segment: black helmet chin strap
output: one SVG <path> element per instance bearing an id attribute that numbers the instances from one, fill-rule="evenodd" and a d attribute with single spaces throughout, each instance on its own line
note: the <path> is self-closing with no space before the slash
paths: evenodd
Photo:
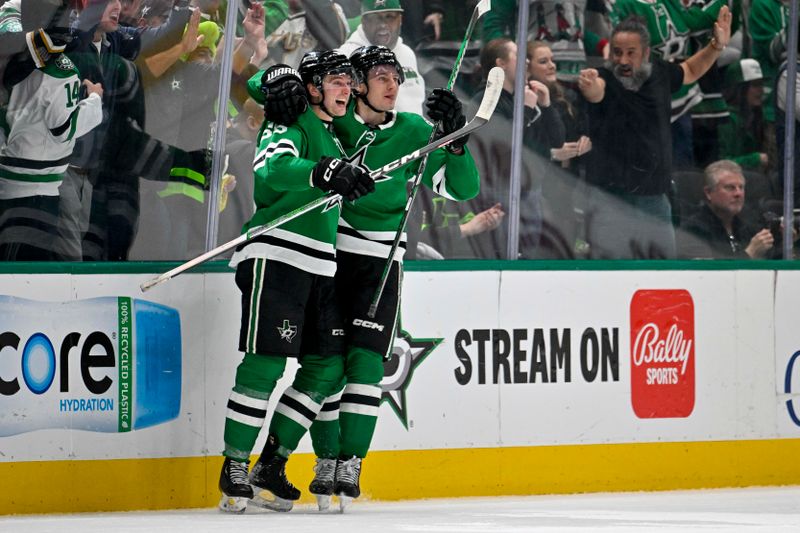
<path id="1" fill-rule="evenodd" d="M 367 97 L 368 90 L 363 93 L 356 91 L 357 96 L 368 108 L 377 113 L 384 113 L 387 111 L 377 109 L 370 103 Z"/>
<path id="2" fill-rule="evenodd" d="M 333 116 L 325 106 L 324 102 L 325 98 L 324 90 L 321 83 L 318 87 L 315 83 L 315 85 L 321 96 L 321 100 L 319 104 L 312 104 L 319 106 L 320 110 L 327 114 L 329 117 L 333 118 Z"/>

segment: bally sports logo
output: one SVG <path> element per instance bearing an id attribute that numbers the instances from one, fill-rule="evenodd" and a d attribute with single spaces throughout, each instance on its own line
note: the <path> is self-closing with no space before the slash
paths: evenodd
<path id="1" fill-rule="evenodd" d="M 638 418 L 671 418 L 688 417 L 693 410 L 695 399 L 695 373 L 694 310 L 692 297 L 687 290 L 639 290 L 633 296 L 630 306 L 631 336 L 631 399 L 634 412 Z"/>

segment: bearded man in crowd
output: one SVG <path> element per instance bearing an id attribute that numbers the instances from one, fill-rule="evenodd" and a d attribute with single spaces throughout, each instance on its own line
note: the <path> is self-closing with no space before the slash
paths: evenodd
<path id="1" fill-rule="evenodd" d="M 731 14 L 727 7 L 722 7 L 708 45 L 680 64 L 670 63 L 650 55 L 650 36 L 644 21 L 637 17 L 629 17 L 616 26 L 612 33 L 610 59 L 603 68 L 581 70 L 577 84 L 587 102 L 593 150 L 588 154 L 587 180 L 593 187 L 586 208 L 589 224 L 588 238 L 592 257 L 615 259 L 673 258 L 675 254 L 675 236 L 671 221 L 671 209 L 667 197 L 672 172 L 672 153 L 670 127 L 671 94 L 702 76 L 716 61 L 730 39 Z"/>

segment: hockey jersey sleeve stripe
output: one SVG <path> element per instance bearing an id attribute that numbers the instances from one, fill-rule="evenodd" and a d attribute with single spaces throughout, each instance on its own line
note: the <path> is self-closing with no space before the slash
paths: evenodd
<path id="1" fill-rule="evenodd" d="M 260 152 L 256 156 L 254 160 L 254 172 L 265 166 L 266 160 L 272 156 L 282 153 L 289 153 L 295 157 L 299 157 L 299 153 L 294 144 L 289 141 L 282 140 L 277 143 L 272 143 L 268 145 Z"/>
<path id="2" fill-rule="evenodd" d="M 63 124 L 55 128 L 50 129 L 51 134 L 55 137 L 61 137 L 69 128 L 70 132 L 66 139 L 64 139 L 65 142 L 70 141 L 74 135 L 77 123 L 77 118 L 80 108 L 76 108 Z"/>
<path id="3" fill-rule="evenodd" d="M 68 135 L 67 140 L 68 141 L 72 140 L 75 135 L 77 127 L 79 113 L 81 108 L 77 107 L 70 117 L 70 131 Z"/>
<path id="4" fill-rule="evenodd" d="M 293 142 L 283 139 L 277 142 L 267 144 L 261 151 L 256 154 L 254 162 L 256 164 L 271 156 L 277 148 L 287 149 L 299 157 L 299 153 L 296 148 Z"/>
<path id="5" fill-rule="evenodd" d="M 280 142 L 268 144 L 263 152 L 262 152 L 265 158 L 269 158 L 282 153 L 289 153 L 299 158 L 299 152 L 292 141 L 282 140 Z"/>
<path id="6" fill-rule="evenodd" d="M 447 199 L 454 200 L 459 200 L 452 196 L 447 190 L 447 183 L 445 173 L 445 168 L 447 167 L 442 167 L 436 172 L 432 178 L 432 190 L 439 195 Z"/>
<path id="7" fill-rule="evenodd" d="M 56 160 L 41 161 L 7 156 L 0 156 L 0 165 L 17 167 L 35 170 L 40 170 L 69 164 L 70 156 L 69 156 Z"/>

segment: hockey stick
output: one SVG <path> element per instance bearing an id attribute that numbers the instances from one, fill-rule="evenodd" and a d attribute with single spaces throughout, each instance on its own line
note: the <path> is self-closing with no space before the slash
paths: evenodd
<path id="1" fill-rule="evenodd" d="M 376 314 L 378 305 L 383 293 L 399 242 L 405 229 L 411 209 L 421 183 L 427 164 L 427 158 L 423 158 L 421 162 L 412 185 L 402 217 L 395 234 L 393 243 L 385 263 L 378 287 L 376 289 L 368 311 L 368 316 L 373 319 Z M 452 90 L 460 70 L 466 48 L 479 18 L 491 9 L 491 0 L 481 0 L 474 9 L 458 52 L 457 57 L 446 86 L 446 90 Z M 429 142 L 434 139 L 440 124 L 436 123 L 433 128 Z M 502 78 L 500 85 L 502 87 Z"/>
<path id="2" fill-rule="evenodd" d="M 140 288 L 143 293 L 161 283 L 168 280 L 225 252 L 253 239 L 278 227 L 306 213 L 331 202 L 339 201 L 342 197 L 337 194 L 328 194 L 283 215 L 263 225 L 252 228 L 242 235 L 141 284 Z M 376 170 L 370 172 L 370 176 L 374 179 L 421 158 L 463 136 L 470 134 L 486 124 L 491 117 L 498 102 L 502 86 L 502 70 L 496 67 L 491 71 L 499 73 L 499 83 L 496 91 L 489 89 L 489 84 L 474 118 L 463 127 L 420 148 Z"/>

